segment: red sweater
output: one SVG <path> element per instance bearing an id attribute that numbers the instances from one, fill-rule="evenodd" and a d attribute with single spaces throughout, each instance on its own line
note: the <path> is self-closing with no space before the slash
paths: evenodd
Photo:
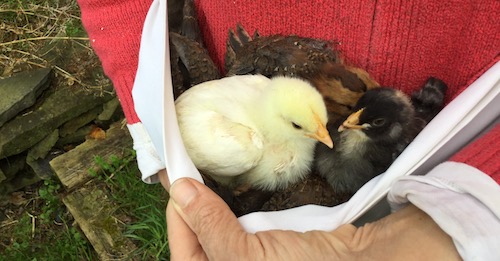
<path id="1" fill-rule="evenodd" d="M 408 93 L 420 87 L 428 76 L 435 76 L 445 81 L 449 86 L 447 97 L 448 102 L 459 94 L 473 81 L 500 59 L 500 26 L 495 22 L 500 11 L 500 2 L 495 0 L 480 1 L 458 0 L 452 3 L 440 0 L 431 0 L 422 2 L 383 0 L 374 1 L 352 0 L 341 0 L 331 4 L 321 0 L 298 1 L 294 0 L 270 1 L 242 0 L 204 0 L 196 2 L 199 21 L 206 45 L 212 57 L 222 70 L 226 39 L 229 28 L 234 28 L 239 21 L 249 33 L 258 29 L 261 35 L 276 34 L 292 34 L 335 41 L 340 43 L 339 48 L 347 63 L 366 69 L 380 84 L 394 87 Z M 123 1 L 101 0 L 78 0 L 82 14 L 82 20 L 94 49 L 102 62 L 105 72 L 113 82 L 129 124 L 140 122 L 135 112 L 131 92 L 136 71 L 142 26 L 152 0 L 131 0 Z M 500 182 L 499 140 L 500 136 L 500 127 L 497 126 L 485 136 L 454 156 L 452 160 L 464 162 L 478 168 Z"/>

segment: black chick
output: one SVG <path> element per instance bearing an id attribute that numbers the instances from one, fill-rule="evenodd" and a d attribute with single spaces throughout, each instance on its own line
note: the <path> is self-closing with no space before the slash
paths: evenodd
<path id="1" fill-rule="evenodd" d="M 352 108 L 365 91 L 379 87 L 378 83 L 370 77 L 368 73 L 362 69 L 345 65 L 331 42 L 310 38 L 301 37 L 293 35 L 287 36 L 280 35 L 260 36 L 257 31 L 252 38 L 239 23 L 235 32 L 230 29 L 226 47 L 225 64 L 227 75 L 260 74 L 269 77 L 280 75 L 294 76 L 307 80 L 318 89 L 324 98 L 330 120 L 335 120 L 352 112 Z"/>
<path id="2" fill-rule="evenodd" d="M 194 0 L 185 0 L 183 8 L 183 19 L 180 28 L 180 33 L 171 30 L 169 34 L 170 46 L 170 58 L 174 95 L 175 99 L 186 90 L 195 85 L 203 82 L 220 78 L 219 71 L 203 45 L 201 33 L 197 22 L 194 4 Z"/>
<path id="3" fill-rule="evenodd" d="M 315 168 L 318 174 L 326 179 L 336 192 L 344 194 L 353 194 L 364 184 L 377 175 L 385 171 L 393 161 L 417 134 L 423 126 L 421 120 L 415 118 L 415 111 L 408 97 L 401 92 L 391 88 L 380 88 L 368 91 L 362 96 L 354 108 L 355 112 L 344 120 L 329 124 L 328 128 L 335 145 L 333 149 L 317 145 L 315 159 Z"/>
<path id="4" fill-rule="evenodd" d="M 381 88 L 368 91 L 362 96 L 354 108 L 355 112 L 345 119 L 329 124 L 328 129 L 335 144 L 333 150 L 320 144 L 316 146 L 315 167 L 318 174 L 326 179 L 333 189 L 339 193 L 353 194 L 363 185 L 374 177 L 384 172 L 396 158 L 425 126 L 443 107 L 446 88 L 446 84 L 439 79 L 430 77 L 423 87 L 412 95 L 412 103 L 406 95 L 399 91 L 391 88 Z"/>

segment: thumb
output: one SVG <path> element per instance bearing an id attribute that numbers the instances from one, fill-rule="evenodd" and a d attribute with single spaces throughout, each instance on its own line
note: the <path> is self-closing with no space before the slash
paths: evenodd
<path id="1" fill-rule="evenodd" d="M 234 214 L 223 200 L 209 188 L 193 179 L 187 178 L 182 178 L 173 183 L 170 190 L 170 195 L 174 207 L 179 214 L 197 236 L 199 242 L 209 258 L 227 254 L 228 244 L 229 242 L 236 247 L 240 243 L 245 242 L 246 233 Z"/>

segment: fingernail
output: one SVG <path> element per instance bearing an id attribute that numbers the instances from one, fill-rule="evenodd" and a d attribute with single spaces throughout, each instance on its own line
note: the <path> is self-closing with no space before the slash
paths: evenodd
<path id="1" fill-rule="evenodd" d="M 198 191 L 196 188 L 188 179 L 182 178 L 183 179 L 176 180 L 172 185 L 169 192 L 170 196 L 179 207 L 184 208 L 185 208 L 198 193 Z"/>

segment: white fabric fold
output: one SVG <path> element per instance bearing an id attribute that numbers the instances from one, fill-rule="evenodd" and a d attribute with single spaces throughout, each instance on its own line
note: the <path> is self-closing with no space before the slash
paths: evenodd
<path id="1" fill-rule="evenodd" d="M 410 202 L 428 214 L 452 239 L 459 253 L 464 260 L 500 260 L 500 250 L 498 249 L 500 240 L 500 186 L 487 175 L 477 169 L 463 163 L 447 162 L 437 166 L 425 176 L 409 176 L 399 178 L 393 185 L 388 195 L 388 200 L 393 210 L 399 209 Z"/>
<path id="2" fill-rule="evenodd" d="M 152 143 L 156 149 L 158 155 L 166 169 L 171 183 L 182 177 L 191 177 L 203 183 L 201 176 L 187 154 L 184 148 L 177 123 L 173 95 L 171 76 L 169 50 L 167 8 L 166 0 L 153 1 L 146 17 L 141 38 L 141 44 L 139 54 L 139 62 L 133 89 L 132 95 L 136 112 L 149 135 Z M 152 180 L 158 180 L 154 173 L 143 173 L 143 177 L 148 177 Z"/>
<path id="3" fill-rule="evenodd" d="M 166 168 L 164 164 L 158 155 L 149 135 L 141 122 L 133 124 L 127 124 L 128 129 L 131 136 L 133 140 L 133 147 L 136 152 L 136 156 L 139 169 L 141 173 L 142 179 L 145 183 L 151 184 L 160 182 L 156 174 L 161 170 Z"/>

